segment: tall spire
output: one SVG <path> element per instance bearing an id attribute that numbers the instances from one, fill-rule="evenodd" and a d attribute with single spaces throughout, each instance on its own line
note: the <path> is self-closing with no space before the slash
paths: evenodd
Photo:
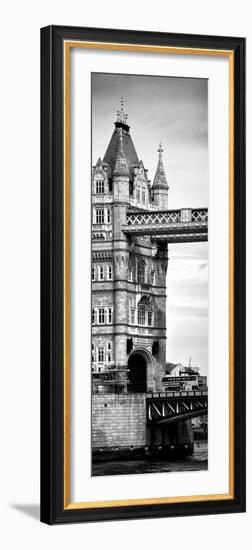
<path id="1" fill-rule="evenodd" d="M 125 157 L 123 146 L 123 132 L 122 127 L 118 129 L 119 138 L 119 142 L 118 149 L 115 166 L 114 170 L 113 175 L 119 176 L 123 175 L 124 176 L 129 176 L 129 170 L 126 158 Z"/>
<path id="2" fill-rule="evenodd" d="M 160 143 L 158 148 L 159 158 L 155 176 L 154 179 L 153 185 L 153 189 L 167 189 L 168 191 L 168 185 L 165 173 L 163 162 L 162 154 L 164 151 L 162 147 L 162 144 Z"/>

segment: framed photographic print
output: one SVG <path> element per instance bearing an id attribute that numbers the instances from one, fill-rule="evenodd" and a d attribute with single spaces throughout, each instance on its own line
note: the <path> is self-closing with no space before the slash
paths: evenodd
<path id="1" fill-rule="evenodd" d="M 245 512 L 245 39 L 133 31 L 51 26 L 41 30 L 41 521 L 51 524 L 61 523 L 235 512 Z"/>

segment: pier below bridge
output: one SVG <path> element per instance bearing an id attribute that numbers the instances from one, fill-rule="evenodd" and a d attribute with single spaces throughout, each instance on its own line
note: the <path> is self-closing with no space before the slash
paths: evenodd
<path id="1" fill-rule="evenodd" d="M 182 456 L 193 452 L 193 437 L 191 419 L 200 416 L 206 415 L 208 408 L 208 398 L 207 391 L 192 391 L 170 392 L 164 391 L 162 392 L 126 394 L 97 394 L 92 396 L 92 447 L 94 460 L 124 459 L 148 456 Z"/>

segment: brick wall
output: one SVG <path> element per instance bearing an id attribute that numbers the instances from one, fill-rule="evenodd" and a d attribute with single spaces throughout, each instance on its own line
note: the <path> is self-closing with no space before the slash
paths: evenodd
<path id="1" fill-rule="evenodd" d="M 100 447 L 129 447 L 140 448 L 146 445 L 146 400 L 144 394 L 122 395 L 110 394 L 105 395 L 92 395 L 92 444 L 93 450 Z"/>

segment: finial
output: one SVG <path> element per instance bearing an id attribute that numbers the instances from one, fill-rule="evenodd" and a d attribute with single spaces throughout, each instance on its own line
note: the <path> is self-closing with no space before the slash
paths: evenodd
<path id="1" fill-rule="evenodd" d="M 124 97 L 122 96 L 120 101 L 121 105 L 121 106 L 120 110 L 117 110 L 117 118 L 116 122 L 119 123 L 128 125 L 128 115 L 125 113 L 124 108 Z"/>
<path id="2" fill-rule="evenodd" d="M 163 147 L 162 149 L 162 144 L 160 141 L 159 147 L 157 151 L 159 152 L 159 155 L 161 155 L 164 151 Z"/>

